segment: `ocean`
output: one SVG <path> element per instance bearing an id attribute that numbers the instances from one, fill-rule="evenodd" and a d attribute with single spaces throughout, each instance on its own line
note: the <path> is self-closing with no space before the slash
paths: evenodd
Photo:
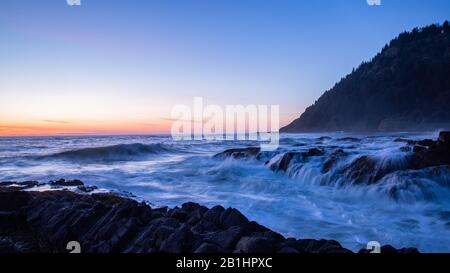
<path id="1" fill-rule="evenodd" d="M 260 158 L 219 158 L 213 156 L 228 149 L 235 148 L 257 147 L 260 143 L 249 141 L 175 141 L 167 135 L 115 136 L 0 137 L 0 181 L 19 181 L 34 180 L 45 182 L 62 178 L 82 180 L 86 185 L 95 185 L 101 190 L 130 195 L 140 201 L 144 200 L 155 206 L 179 206 L 183 203 L 192 201 L 211 207 L 217 205 L 237 208 L 248 217 L 288 237 L 338 240 L 344 247 L 357 251 L 365 246 L 370 240 L 397 247 L 415 247 L 424 252 L 450 252 L 450 168 L 446 166 L 417 170 L 410 170 L 402 168 L 407 157 L 411 152 L 400 139 L 437 139 L 437 132 L 425 133 L 355 134 L 336 133 L 318 134 L 282 134 L 279 149 Z M 373 159 L 375 170 L 388 167 L 391 171 L 375 183 L 358 183 L 344 174 L 353 161 L 365 155 Z M 307 151 L 312 148 L 320 148 L 325 154 L 308 158 L 300 162 L 294 162 L 284 171 L 274 171 L 269 167 L 285 153 Z M 323 169 L 324 163 L 334 151 L 340 149 L 345 152 L 326 173 Z"/>

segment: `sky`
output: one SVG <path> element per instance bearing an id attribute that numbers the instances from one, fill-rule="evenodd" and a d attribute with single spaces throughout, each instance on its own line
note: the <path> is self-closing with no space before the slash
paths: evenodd
<path id="1" fill-rule="evenodd" d="M 192 106 L 194 97 L 202 97 L 205 104 L 230 105 L 280 105 L 280 125 L 285 125 L 297 117 L 323 93 L 362 62 L 369 60 L 389 41 L 403 31 L 450 19 L 450 0 L 381 0 L 381 6 L 369 6 L 366 0 L 106 0 L 81 0 L 81 6 L 68 6 L 65 0 L 2 0 L 0 6 L 0 135 L 116 134 L 169 133 L 172 122 L 171 111 L 176 104 Z"/>

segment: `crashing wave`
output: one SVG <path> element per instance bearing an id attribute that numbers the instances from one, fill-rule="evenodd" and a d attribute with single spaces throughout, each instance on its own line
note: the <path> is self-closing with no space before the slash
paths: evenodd
<path id="1" fill-rule="evenodd" d="M 411 202 L 419 200 L 448 200 L 450 189 L 450 166 L 439 166 L 437 167 L 432 167 L 419 170 L 407 170 L 391 173 L 382 178 L 377 185 L 377 190 L 398 201 Z"/>
<path id="2" fill-rule="evenodd" d="M 104 161 L 122 161 L 144 159 L 148 158 L 149 156 L 174 152 L 181 152 L 174 148 L 160 143 L 156 144 L 147 144 L 136 143 L 132 144 L 123 144 L 107 146 L 87 148 L 66 151 L 41 157 L 39 158 L 50 159 L 57 159 L 73 161 L 93 162 Z"/>
<path id="3" fill-rule="evenodd" d="M 366 191 L 375 191 L 396 200 L 408 201 L 434 199 L 441 195 L 441 192 L 450 190 L 450 146 L 449 133 L 442 132 L 437 141 L 430 140 L 410 141 L 410 145 L 414 145 L 412 151 L 404 152 L 396 146 L 374 151 L 370 149 L 362 150 L 356 153 L 347 151 L 343 148 L 338 148 L 331 146 L 316 148 L 311 148 L 299 151 L 295 148 L 286 151 L 279 150 L 271 154 L 263 154 L 256 148 L 231 149 L 219 154 L 214 158 L 229 158 L 234 160 L 251 159 L 265 162 L 265 166 L 277 173 L 283 174 L 302 183 L 321 186 L 325 185 L 350 189 L 360 189 L 365 187 Z M 355 138 L 341 138 L 336 141 L 357 142 L 362 140 Z"/>

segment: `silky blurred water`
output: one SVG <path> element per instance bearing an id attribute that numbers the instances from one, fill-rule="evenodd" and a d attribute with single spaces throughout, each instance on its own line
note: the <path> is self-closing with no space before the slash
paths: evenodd
<path id="1" fill-rule="evenodd" d="M 362 155 L 369 155 L 379 160 L 380 164 L 401 165 L 407 153 L 399 150 L 405 143 L 393 141 L 400 137 L 410 139 L 436 138 L 438 133 L 416 134 L 401 133 L 381 135 L 363 135 L 336 133 L 325 135 L 331 138 L 320 138 L 324 135 L 310 134 L 282 135 L 280 153 L 287 151 L 305 151 L 316 146 L 326 151 L 326 156 L 313 158 L 288 170 L 288 174 L 272 172 L 263 162 L 254 160 L 216 159 L 212 156 L 227 149 L 257 146 L 258 142 L 226 141 L 174 141 L 168 136 L 161 135 L 147 136 L 69 136 L 47 137 L 0 137 L 0 181 L 13 181 L 36 180 L 43 182 L 60 178 L 81 180 L 87 184 L 109 190 L 133 192 L 137 197 L 158 205 L 176 206 L 191 200 L 209 206 L 219 205 L 236 207 L 250 218 L 284 235 L 300 238 L 333 239 L 353 250 L 363 249 L 368 241 L 377 241 L 397 247 L 417 247 L 420 251 L 435 252 L 450 251 L 450 228 L 449 173 L 446 168 L 415 171 L 406 170 L 398 171 L 383 178 L 381 182 L 373 185 L 354 185 L 339 174 L 339 168 Z M 329 174 L 321 173 L 323 163 L 329 153 L 340 148 L 348 153 Z M 396 199 L 388 194 L 394 185 L 400 191 Z"/>

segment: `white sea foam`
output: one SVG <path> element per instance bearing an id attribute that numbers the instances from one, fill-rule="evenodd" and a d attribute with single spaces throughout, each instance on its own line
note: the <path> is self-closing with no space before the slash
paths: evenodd
<path id="1" fill-rule="evenodd" d="M 413 139 L 436 138 L 437 134 L 415 135 L 403 133 L 377 136 L 327 134 L 331 139 L 312 134 L 290 135 L 282 136 L 281 146 L 277 152 L 248 160 L 214 159 L 213 155 L 231 148 L 243 148 L 256 145 L 251 142 L 227 142 L 202 141 L 174 142 L 167 136 L 137 136 L 0 138 L 0 181 L 37 180 L 43 182 L 60 178 L 79 179 L 90 185 L 95 185 L 102 189 L 130 192 L 157 205 L 179 205 L 184 202 L 192 201 L 211 206 L 219 204 L 236 207 L 249 217 L 287 236 L 334 239 L 340 242 L 346 247 L 356 250 L 373 240 L 399 247 L 417 247 L 423 251 L 450 251 L 450 171 L 448 167 L 437 167 L 420 170 L 405 170 L 405 159 L 409 154 L 399 150 L 406 143 L 393 141 L 399 137 Z M 346 177 L 345 172 L 352 163 L 363 156 L 367 156 L 374 161 L 374 169 L 383 174 L 375 183 L 355 183 Z M 318 148 L 326 152 L 323 156 L 309 157 L 291 163 L 286 172 L 274 172 L 268 167 L 275 162 L 287 151 L 305 152 L 312 148 Z M 323 171 L 323 163 L 337 148 L 345 151 L 328 172 Z M 356 139 L 344 139 L 352 136 Z"/>

